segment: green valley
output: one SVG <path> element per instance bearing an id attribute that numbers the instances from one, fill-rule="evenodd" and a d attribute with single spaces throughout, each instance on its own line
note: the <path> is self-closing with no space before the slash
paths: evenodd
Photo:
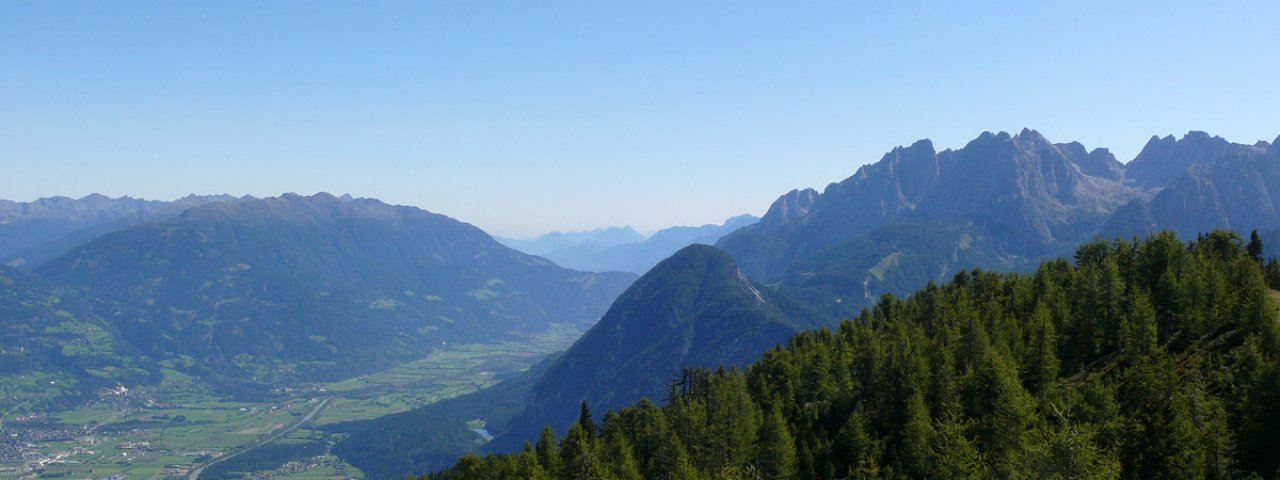
<path id="1" fill-rule="evenodd" d="M 521 372 L 548 354 L 564 349 L 580 334 L 573 326 L 557 323 L 550 332 L 515 341 L 486 344 L 463 344 L 442 348 L 421 359 L 387 370 L 336 382 L 304 384 L 276 388 L 265 401 L 234 401 L 199 380 L 171 368 L 163 368 L 164 378 L 158 385 L 114 390 L 71 410 L 46 414 L 11 414 L 0 420 L 0 475 L 21 478 L 106 478 L 119 473 L 135 479 L 186 478 L 194 468 L 236 455 L 203 471 L 199 478 L 240 478 L 246 471 L 275 478 L 329 478 L 333 476 L 361 477 L 361 473 L 327 452 L 344 435 L 329 433 L 327 427 L 347 422 L 377 418 L 480 390 Z M 314 418 L 302 420 L 314 410 Z M 255 446 L 251 452 L 238 453 Z"/>

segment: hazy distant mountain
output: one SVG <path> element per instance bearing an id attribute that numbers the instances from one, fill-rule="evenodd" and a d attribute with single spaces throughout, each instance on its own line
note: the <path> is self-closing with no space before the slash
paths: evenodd
<path id="1" fill-rule="evenodd" d="M 375 200 L 338 198 L 323 193 L 308 197 L 291 195 L 239 203 L 215 203 L 193 208 L 174 219 L 107 234 L 39 268 L 39 275 L 101 299 L 95 307 L 144 352 L 158 359 L 188 355 L 198 360 L 189 367 L 219 378 L 260 382 L 331 379 L 386 367 L 421 356 L 445 342 L 494 340 L 545 329 L 553 321 L 586 327 L 595 322 L 611 302 L 635 277 L 625 273 L 599 274 L 571 271 L 503 246 L 472 225 L 414 208 L 386 205 Z"/>
<path id="2" fill-rule="evenodd" d="M 989 240 L 995 256 L 1035 257 L 1065 251 L 1094 234 L 1115 208 L 1141 195 L 1141 190 L 1125 185 L 1122 166 L 1105 148 L 1088 151 L 1078 143 L 1054 144 L 1035 131 L 1025 129 L 1017 135 L 984 133 L 961 149 L 936 152 L 928 139 L 894 149 L 878 162 L 859 169 L 852 177 L 831 185 L 814 199 L 802 192 L 792 192 L 780 199 L 758 225 L 731 233 L 718 243 L 755 279 L 771 280 L 786 274 L 799 260 L 889 225 L 934 223 L 969 224 Z M 951 269 L 970 266 L 958 264 Z"/>
<path id="3" fill-rule="evenodd" d="M 120 385 L 129 386 L 158 381 L 158 368 L 121 338 L 117 330 L 93 313 L 84 300 L 74 292 L 54 287 L 20 270 L 0 265 L 0 412 L 45 411 L 50 408 L 68 406 L 77 400 L 95 395 L 98 389 Z"/>
<path id="4" fill-rule="evenodd" d="M 750 280 L 724 252 L 709 246 L 693 244 L 660 263 L 619 296 L 602 319 L 578 341 L 536 382 L 526 410 L 507 424 L 507 433 L 494 440 L 490 447 L 498 451 L 516 449 L 527 439 L 532 439 L 546 424 L 562 429 L 576 418 L 581 401 L 586 400 L 599 412 L 628 404 L 642 397 L 664 398 L 669 383 L 686 366 L 744 365 L 758 358 L 764 351 L 788 339 L 797 332 L 817 327 L 821 322 L 809 310 Z"/>
<path id="5" fill-rule="evenodd" d="M 758 222 L 758 218 L 751 215 L 741 215 L 730 218 L 720 225 L 709 224 L 696 227 L 678 226 L 660 230 L 648 238 L 614 234 L 607 237 L 612 240 L 631 239 L 609 245 L 603 241 L 597 240 L 585 241 L 565 247 L 539 251 L 537 246 L 527 251 L 512 240 L 502 240 L 508 246 L 547 258 L 566 268 L 595 272 L 620 271 L 642 274 L 659 262 L 684 247 L 694 244 L 713 244 L 725 235 L 740 228 Z M 544 245 L 558 242 L 566 235 L 576 235 L 580 239 L 586 239 L 583 233 L 571 234 L 551 233 L 534 241 L 542 241 Z M 602 234 L 619 227 L 593 231 Z M 635 232 L 629 227 L 625 227 L 624 232 Z"/>
<path id="6" fill-rule="evenodd" d="M 219 201 L 241 201 L 252 197 L 235 198 L 227 195 L 191 196 L 172 201 L 143 200 L 129 197 L 111 198 L 96 193 L 79 199 L 64 197 L 50 197 L 22 203 L 0 200 L 0 263 L 34 267 L 102 234 L 126 228 L 144 222 L 171 218 L 193 206 Z"/>
<path id="7" fill-rule="evenodd" d="M 1280 147 L 1262 142 L 1252 145 L 1231 144 L 1222 139 L 1199 132 L 1191 132 L 1176 142 L 1170 137 L 1152 140 L 1130 166 L 1130 171 L 1140 176 L 1134 180 L 1168 178 L 1168 182 L 1150 199 L 1136 199 L 1116 211 L 1100 234 L 1106 237 L 1122 237 L 1141 236 L 1163 230 L 1173 230 L 1184 238 L 1193 238 L 1198 234 L 1217 228 L 1233 229 L 1247 233 L 1254 229 L 1265 231 L 1280 227 Z"/>
<path id="8" fill-rule="evenodd" d="M 561 252 L 592 252 L 623 244 L 642 242 L 646 237 L 630 227 L 625 227 L 609 227 L 577 232 L 552 232 L 533 239 L 514 239 L 499 237 L 495 237 L 498 241 L 507 246 L 529 254 L 541 256 L 552 259 L 567 254 Z"/>

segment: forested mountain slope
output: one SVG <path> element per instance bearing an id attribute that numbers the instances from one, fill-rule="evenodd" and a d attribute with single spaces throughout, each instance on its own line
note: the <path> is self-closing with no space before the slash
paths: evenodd
<path id="1" fill-rule="evenodd" d="M 76 401 L 96 396 L 101 388 L 129 387 L 159 381 L 159 371 L 156 365 L 125 341 L 114 327 L 96 315 L 80 295 L 48 284 L 23 271 L 0 265 L 0 380 L 0 412 L 38 412 L 71 405 Z"/>
<path id="2" fill-rule="evenodd" d="M 218 203 L 196 207 L 170 221 L 146 224 L 103 236 L 41 267 L 36 272 L 53 282 L 72 287 L 97 300 L 93 307 L 145 353 L 157 359 L 186 355 L 194 359 L 189 368 L 230 384 L 333 379 L 383 368 L 424 355 L 444 342 L 483 341 L 542 331 L 551 323 L 568 323 L 584 328 L 595 322 L 615 296 L 635 278 L 629 274 L 596 274 L 572 271 L 504 247 L 477 228 L 442 215 L 365 199 L 338 198 L 325 194 L 306 197 L 291 195 L 234 204 Z"/>
<path id="3" fill-rule="evenodd" d="M 533 439 L 546 424 L 562 430 L 572 422 L 583 399 L 602 408 L 618 408 L 646 396 L 665 396 L 667 385 L 682 369 L 690 366 L 747 365 L 765 351 L 799 332 L 820 326 L 818 317 L 804 307 L 750 281 L 725 253 L 704 244 L 686 247 L 652 269 L 618 297 L 604 317 L 560 357 L 535 384 L 524 412 L 512 419 L 505 432 L 488 447 L 497 451 L 518 449 L 527 439 Z"/>
<path id="4" fill-rule="evenodd" d="M 1076 251 L 1074 264 L 1061 260 L 1046 262 L 1029 275 L 963 271 L 945 285 L 930 285 L 906 299 L 887 297 L 835 331 L 804 332 L 744 370 L 689 370 L 674 384 L 673 397 L 661 405 L 646 400 L 596 419 L 586 409 L 562 440 L 551 431 L 520 454 L 464 457 L 454 468 L 434 475 L 438 479 L 551 478 L 761 478 L 780 479 L 867 478 L 1239 478 L 1254 474 L 1273 479 L 1280 461 L 1280 341 L 1276 298 L 1266 279 L 1280 280 L 1280 265 L 1259 261 L 1260 244 L 1246 247 L 1237 234 L 1216 231 L 1186 245 L 1168 232 L 1136 243 L 1121 241 L 1087 244 Z"/>

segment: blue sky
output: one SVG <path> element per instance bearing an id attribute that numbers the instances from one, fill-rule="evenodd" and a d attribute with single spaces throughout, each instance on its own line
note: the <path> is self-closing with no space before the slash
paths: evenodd
<path id="1" fill-rule="evenodd" d="M 1280 136 L 1280 2 L 1021 2 L 939 5 L 929 2 L 231 2 L 92 2 L 14 1 L 0 3 L 0 198 L 27 200 L 42 196 L 99 193 L 169 199 L 193 192 L 273 195 L 288 191 L 350 193 L 441 212 L 509 237 L 627 223 L 645 231 L 675 224 L 703 224 L 746 212 L 760 214 L 779 195 L 793 188 L 817 187 L 843 179 L 895 146 L 930 137 L 939 148 L 959 147 L 985 130 L 1037 129 L 1055 141 L 1107 147 L 1127 162 L 1150 136 L 1204 130 L 1244 144 Z"/>

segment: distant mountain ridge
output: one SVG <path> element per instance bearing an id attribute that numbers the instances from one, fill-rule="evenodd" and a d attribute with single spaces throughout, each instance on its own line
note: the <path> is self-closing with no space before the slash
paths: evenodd
<path id="1" fill-rule="evenodd" d="M 642 242 L 647 238 L 629 226 L 619 227 L 615 226 L 599 228 L 588 231 L 560 232 L 551 232 L 532 239 L 517 239 L 494 237 L 500 242 L 507 246 L 529 254 L 552 258 L 578 251 L 591 252 L 625 244 Z"/>
<path id="2" fill-rule="evenodd" d="M 110 198 L 99 194 L 92 194 L 78 199 L 66 197 L 48 197 L 29 202 L 0 201 L 0 262 L 24 267 L 36 266 L 102 234 L 123 229 L 140 223 L 171 218 L 192 207 L 213 202 L 236 202 L 254 199 L 248 196 L 236 197 L 228 195 L 191 195 L 172 201 L 147 200 L 129 197 Z"/>
<path id="3" fill-rule="evenodd" d="M 498 239 L 503 243 L 524 252 L 545 257 L 567 268 L 596 272 L 619 271 L 643 274 L 659 262 L 684 247 L 694 244 L 713 244 L 725 235 L 740 228 L 753 224 L 759 220 L 756 216 L 745 214 L 729 218 L 722 224 L 708 224 L 700 226 L 676 226 L 660 230 L 646 238 L 630 227 L 613 227 L 585 232 L 553 232 L 532 240 Z"/>
<path id="4" fill-rule="evenodd" d="M 144 224 L 103 236 L 39 267 L 36 274 L 96 299 L 93 306 L 143 352 L 157 360 L 186 355 L 199 360 L 190 368 L 203 375 L 233 383 L 328 380 L 376 370 L 421 357 L 444 342 L 484 341 L 543 331 L 553 322 L 587 327 L 598 319 L 613 298 L 635 279 L 631 274 L 575 272 L 502 246 L 478 228 L 450 218 L 411 207 L 392 206 L 370 199 L 339 198 L 324 193 L 308 197 L 292 195 L 234 203 L 213 203 L 193 208 L 170 220 Z"/>

